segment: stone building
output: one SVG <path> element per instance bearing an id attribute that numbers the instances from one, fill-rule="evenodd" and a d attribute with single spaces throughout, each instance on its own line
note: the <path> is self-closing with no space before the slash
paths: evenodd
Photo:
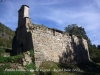
<path id="1" fill-rule="evenodd" d="M 16 30 L 16 33 L 14 37 L 12 46 L 13 52 L 14 54 L 18 54 L 29 50 L 34 50 L 34 61 L 37 67 L 39 67 L 40 64 L 44 61 L 51 61 L 65 63 L 71 63 L 75 64 L 88 62 L 90 60 L 88 46 L 87 40 L 84 39 L 71 34 L 65 33 L 63 31 L 55 29 L 49 28 L 45 26 L 33 24 L 31 20 L 31 18 L 29 18 L 29 6 L 25 5 L 22 5 L 19 11 L 18 12 L 18 26 Z"/>

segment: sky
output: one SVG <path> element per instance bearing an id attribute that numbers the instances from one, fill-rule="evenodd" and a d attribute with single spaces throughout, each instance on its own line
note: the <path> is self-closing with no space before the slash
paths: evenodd
<path id="1" fill-rule="evenodd" d="M 77 24 L 80 28 L 81 25 L 85 30 L 92 43 L 93 44 L 100 45 L 100 36 L 99 38 L 100 34 L 100 0 L 2 0 L 4 1 L 0 2 L 0 22 L 7 26 L 8 27 L 15 31 L 18 26 L 18 11 L 22 5 L 28 5 L 30 7 L 30 11 L 29 16 L 32 20 L 32 23 L 39 24 L 41 25 L 42 24 L 46 26 L 51 28 L 55 28 L 61 30 L 65 31 L 64 30 L 64 28 L 68 26 L 69 25 L 73 24 Z"/>

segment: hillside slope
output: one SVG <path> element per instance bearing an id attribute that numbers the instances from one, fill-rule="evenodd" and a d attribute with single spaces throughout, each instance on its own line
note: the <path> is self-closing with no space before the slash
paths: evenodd
<path id="1" fill-rule="evenodd" d="M 14 31 L 12 30 L 11 29 L 0 22 L 0 47 L 7 47 L 11 48 L 12 46 L 12 40 L 14 35 Z"/>

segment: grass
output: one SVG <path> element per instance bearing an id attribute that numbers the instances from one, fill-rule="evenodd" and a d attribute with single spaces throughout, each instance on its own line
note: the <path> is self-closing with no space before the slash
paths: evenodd
<path id="1" fill-rule="evenodd" d="M 87 64 L 84 64 L 77 65 L 69 64 L 62 64 L 51 61 L 46 61 L 42 63 L 39 68 L 39 71 L 35 71 L 35 73 L 34 71 L 35 75 L 100 75 L 100 72 L 96 71 L 97 70 L 99 70 L 100 71 L 100 69 L 98 69 L 96 68 L 99 67 L 100 68 L 100 63 L 95 64 L 95 63 L 85 65 Z M 6 68 L 9 69 L 10 68 L 10 64 L 6 64 L 2 66 L 0 66 L 0 75 L 32 75 L 34 74 L 29 71 L 31 69 L 36 70 L 35 64 L 34 63 L 30 63 L 30 64 L 25 66 L 27 71 L 28 72 L 20 71 L 8 71 L 4 72 L 5 67 Z M 7 57 L 0 56 L 0 63 L 10 63 L 8 62 L 12 63 L 12 61 L 16 63 L 20 61 L 23 56 L 24 55 L 20 54 L 19 55 Z M 29 50 L 30 52 L 30 56 L 33 57 L 34 57 L 34 51 L 33 50 Z M 1 48 L 0 51 L 0 53 L 4 53 L 5 51 L 5 49 Z M 84 69 L 88 69 L 89 71 L 84 71 Z M 92 67 L 93 70 L 90 70 Z M 96 70 L 94 71 L 93 72 L 94 69 Z M 78 71 L 81 70 L 83 71 Z"/>
<path id="2" fill-rule="evenodd" d="M 1 73 L 0 71 L 0 75 L 33 75 L 33 73 L 29 71 L 2 71 Z"/>
<path id="3" fill-rule="evenodd" d="M 0 48 L 0 57 L 2 53 L 5 53 L 5 48 Z"/>
<path id="4" fill-rule="evenodd" d="M 14 56 L 7 57 L 3 57 L 1 54 L 6 53 L 6 50 L 8 49 L 4 48 L 0 48 L 0 59 L 0 63 L 4 63 L 13 62 L 19 62 L 22 57 L 22 54 L 21 54 Z"/>
<path id="5" fill-rule="evenodd" d="M 34 72 L 30 72 L 31 69 L 36 69 L 35 64 L 34 63 L 30 63 L 30 64 L 25 66 L 26 68 L 26 70 L 24 71 L 15 71 L 17 70 L 13 71 L 3 71 L 6 69 L 11 69 L 11 68 L 10 64 L 13 63 L 19 63 L 23 57 L 23 54 L 20 54 L 15 56 L 5 57 L 1 56 L 2 53 L 6 53 L 6 49 L 4 48 L 0 48 L 0 64 L 2 64 L 4 65 L 0 65 L 0 75 L 32 75 L 37 72 L 32 73 Z M 30 52 L 30 56 L 33 57 L 34 53 L 34 51 L 33 50 L 29 50 Z"/>
<path id="6" fill-rule="evenodd" d="M 34 50 L 29 50 L 31 58 L 33 55 L 34 57 Z"/>
<path id="7" fill-rule="evenodd" d="M 30 63 L 30 64 L 25 66 L 27 70 L 28 69 L 36 69 L 36 67 L 34 63 Z"/>
<path id="8" fill-rule="evenodd" d="M 21 53 L 20 55 L 7 57 L 0 56 L 0 63 L 4 63 L 11 62 L 20 62 L 22 57 Z"/>
<path id="9" fill-rule="evenodd" d="M 39 73 L 38 73 L 39 75 L 100 75 L 100 72 L 95 72 L 95 71 L 84 71 L 83 69 L 82 71 L 79 71 L 80 69 L 84 68 L 85 65 L 81 65 L 81 68 L 78 65 L 73 65 L 73 64 L 59 64 L 59 63 L 56 63 L 51 61 L 46 61 L 44 62 L 40 65 L 40 69 L 43 69 L 39 71 Z M 50 70 L 44 71 L 44 70 L 49 69 Z M 73 71 L 73 69 L 77 71 Z M 66 69 L 65 71 L 64 69 Z M 92 65 L 91 66 L 89 65 L 91 67 Z M 68 70 L 68 69 L 70 69 Z M 87 66 L 87 65 L 86 66 Z M 87 68 L 87 67 L 86 67 Z"/>

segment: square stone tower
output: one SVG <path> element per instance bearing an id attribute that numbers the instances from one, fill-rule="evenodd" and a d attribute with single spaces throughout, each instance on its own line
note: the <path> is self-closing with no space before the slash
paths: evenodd
<path id="1" fill-rule="evenodd" d="M 31 32 L 26 31 L 28 30 L 28 26 L 31 25 L 32 25 L 31 18 L 29 18 L 29 6 L 25 5 L 22 5 L 18 12 L 18 27 L 16 29 L 15 35 L 13 41 L 12 47 L 13 51 L 13 54 L 18 54 L 24 52 L 28 50 L 33 50 L 33 43 L 32 39 Z M 25 43 L 26 42 L 28 43 Z"/>
<path id="2" fill-rule="evenodd" d="M 18 12 L 18 27 L 19 27 L 24 24 L 23 23 L 24 18 L 28 18 L 29 16 L 29 6 L 25 5 L 22 5 Z"/>

